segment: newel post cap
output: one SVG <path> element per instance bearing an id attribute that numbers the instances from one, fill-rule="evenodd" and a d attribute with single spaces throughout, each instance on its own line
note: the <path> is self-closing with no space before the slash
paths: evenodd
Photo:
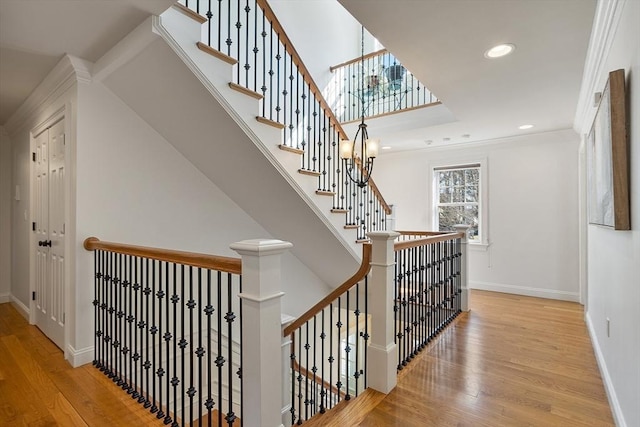
<path id="1" fill-rule="evenodd" d="M 459 233 L 464 233 L 465 237 L 465 242 L 468 238 L 468 231 L 471 227 L 470 225 L 464 224 L 457 224 L 452 227 Z"/>
<path id="2" fill-rule="evenodd" d="M 258 256 L 275 255 L 280 254 L 293 247 L 293 243 L 275 239 L 251 239 L 237 242 L 230 245 L 230 248 L 241 255 L 249 255 Z"/>
<path id="3" fill-rule="evenodd" d="M 393 240 L 400 236 L 400 233 L 393 231 L 372 231 L 367 233 L 367 236 L 373 241 L 378 240 Z"/>

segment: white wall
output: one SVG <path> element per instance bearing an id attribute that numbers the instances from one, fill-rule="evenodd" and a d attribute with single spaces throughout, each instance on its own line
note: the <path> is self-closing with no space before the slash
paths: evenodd
<path id="1" fill-rule="evenodd" d="M 323 90 L 333 76 L 329 69 L 330 65 L 336 65 L 360 56 L 360 25 L 346 9 L 338 2 L 334 0 L 270 0 L 269 3 L 284 29 L 319 88 Z M 371 52 L 373 48 L 370 35 L 366 34 L 365 54 Z M 312 15 L 313 19 L 304 19 Z"/>
<path id="2" fill-rule="evenodd" d="M 272 237 L 179 153 L 163 138 L 109 90 L 99 83 L 80 85 L 78 95 L 77 192 L 77 236 L 76 240 L 77 262 L 76 272 L 77 288 L 76 303 L 80 321 L 76 322 L 75 331 L 78 341 L 74 343 L 76 349 L 92 346 L 92 296 L 92 256 L 81 247 L 85 237 L 94 236 L 104 240 L 230 256 L 239 256 L 229 249 L 229 244 L 244 239 Z M 283 310 L 295 316 L 315 303 L 329 292 L 329 288 L 293 255 L 287 254 L 283 260 L 284 289 Z"/>
<path id="3" fill-rule="evenodd" d="M 8 302 L 10 300 L 11 276 L 11 205 L 13 201 L 14 194 L 12 190 L 11 177 L 11 147 L 9 138 L 5 131 L 4 127 L 0 126 L 0 303 Z"/>
<path id="4" fill-rule="evenodd" d="M 373 174 L 382 193 L 388 195 L 388 202 L 398 206 L 396 224 L 398 230 L 433 230 L 432 205 L 429 195 L 432 182 L 431 167 L 464 163 L 472 161 L 486 161 L 488 200 L 488 230 L 489 246 L 485 248 L 471 246 L 470 254 L 469 277 L 471 287 L 496 291 L 551 298 L 577 301 L 579 297 L 578 268 L 578 137 L 573 130 L 560 131 L 501 139 L 463 148 L 438 149 L 385 154 L 377 158 Z"/>
<path id="5" fill-rule="evenodd" d="M 620 12 L 620 23 L 611 33 L 614 37 L 610 49 L 605 51 L 597 77 L 596 88 L 603 89 L 609 72 L 621 68 L 626 69 L 630 127 L 629 131 L 630 157 L 631 231 L 617 231 L 604 227 L 589 225 L 587 229 L 587 252 L 588 310 L 586 316 L 595 349 L 618 426 L 640 426 L 640 25 L 640 2 L 632 0 L 611 3 L 625 6 Z M 588 133 L 595 109 L 591 108 L 581 130 L 582 135 Z M 610 319 L 610 335 L 607 334 L 607 319 Z M 603 40 L 591 41 L 596 44 Z"/>

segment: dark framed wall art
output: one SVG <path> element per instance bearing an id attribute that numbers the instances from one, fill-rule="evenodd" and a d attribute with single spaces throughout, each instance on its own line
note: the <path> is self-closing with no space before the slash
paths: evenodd
<path id="1" fill-rule="evenodd" d="M 616 230 L 630 230 L 629 178 L 628 129 L 626 105 L 625 82 L 625 71 L 621 69 L 609 73 L 609 77 L 600 99 L 594 122 L 587 138 L 588 209 L 589 223 L 610 227 Z"/>

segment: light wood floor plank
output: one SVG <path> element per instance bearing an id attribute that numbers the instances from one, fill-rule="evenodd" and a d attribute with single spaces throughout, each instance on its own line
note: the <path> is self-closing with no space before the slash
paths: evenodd
<path id="1" fill-rule="evenodd" d="M 398 387 L 385 397 L 360 420 L 349 426 L 395 426 L 410 427 L 437 426 L 485 426 L 489 427 L 538 426 L 544 427 L 599 426 L 605 427 L 614 425 L 610 409 L 583 318 L 582 306 L 574 303 L 479 291 L 471 291 L 471 313 L 462 315 L 404 369 L 398 374 Z M 345 426 L 338 410 L 335 417 L 330 411 L 318 420 L 312 419 L 307 426 Z M 344 405 L 353 405 L 356 399 Z"/>
<path id="2" fill-rule="evenodd" d="M 304 424 L 310 426 L 383 426 L 422 427 L 471 426 L 475 427 L 552 426 L 613 426 L 613 419 L 583 319 L 582 307 L 574 303 L 478 291 L 471 293 L 471 312 L 460 316 L 439 338 L 424 350 L 400 373 L 398 386 L 388 396 L 369 391 L 355 399 L 341 403 L 335 409 Z M 34 327 L 29 325 L 9 304 L 0 304 L 0 425 L 80 425 L 99 426 L 164 425 L 104 375 L 89 364 L 73 370 L 62 357 L 62 352 Z"/>

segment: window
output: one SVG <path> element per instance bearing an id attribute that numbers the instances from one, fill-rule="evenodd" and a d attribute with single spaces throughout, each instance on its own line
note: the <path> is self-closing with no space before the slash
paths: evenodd
<path id="1" fill-rule="evenodd" d="M 471 243 L 481 243 L 483 239 L 482 233 L 484 232 L 481 219 L 482 213 L 481 198 L 481 164 L 472 164 L 468 165 L 438 168 L 434 168 L 434 186 L 435 226 L 438 231 L 455 231 L 453 226 L 457 224 L 465 224 L 470 226 L 469 233 L 469 239 Z"/>

